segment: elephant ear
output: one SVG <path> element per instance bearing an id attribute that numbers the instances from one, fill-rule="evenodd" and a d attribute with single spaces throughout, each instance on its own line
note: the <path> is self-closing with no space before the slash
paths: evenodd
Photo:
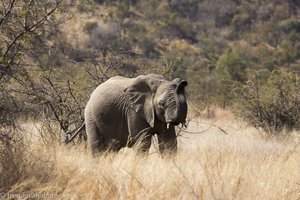
<path id="1" fill-rule="evenodd" d="M 132 84 L 125 89 L 125 97 L 131 109 L 132 109 L 136 112 L 144 119 L 149 123 L 151 127 L 154 127 L 154 118 L 153 95 L 153 89 L 150 84 L 149 86 L 149 81 L 144 77 L 146 76 L 140 76 L 136 78 L 136 79 Z"/>

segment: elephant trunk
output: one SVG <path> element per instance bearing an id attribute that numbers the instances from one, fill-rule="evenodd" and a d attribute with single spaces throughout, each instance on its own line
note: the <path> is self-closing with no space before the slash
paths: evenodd
<path id="1" fill-rule="evenodd" d="M 175 102 L 176 100 L 176 112 L 175 116 L 176 116 L 174 121 L 177 123 L 175 124 L 184 123 L 186 122 L 187 112 L 187 103 L 186 98 L 184 93 L 184 89 L 187 84 L 187 82 L 183 80 L 178 85 L 176 89 Z"/>
<path id="2" fill-rule="evenodd" d="M 178 99 L 177 102 L 178 100 L 177 107 L 177 112 L 176 116 L 177 116 L 176 122 L 179 123 L 185 123 L 187 114 L 187 106 L 186 99 L 184 95 L 178 95 Z"/>
<path id="3" fill-rule="evenodd" d="M 169 109 L 166 113 L 166 121 L 167 123 L 171 123 L 175 125 L 177 125 L 181 123 L 185 123 L 187 114 L 187 105 L 185 96 L 182 94 L 178 94 L 180 95 L 175 95 L 175 102 L 174 107 Z"/>

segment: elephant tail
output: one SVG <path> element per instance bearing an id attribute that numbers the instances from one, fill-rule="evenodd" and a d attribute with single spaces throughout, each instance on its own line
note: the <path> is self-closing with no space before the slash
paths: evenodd
<path id="1" fill-rule="evenodd" d="M 66 144 L 70 143 L 78 134 L 85 126 L 85 125 L 84 121 L 81 126 L 71 135 L 72 134 L 66 134 L 66 136 L 64 142 Z M 69 136 L 70 135 L 72 136 Z"/>

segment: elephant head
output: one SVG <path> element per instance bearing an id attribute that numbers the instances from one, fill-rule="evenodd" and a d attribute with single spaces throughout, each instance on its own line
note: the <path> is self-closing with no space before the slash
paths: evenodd
<path id="1" fill-rule="evenodd" d="M 168 81 L 162 76 L 154 74 L 140 75 L 125 91 L 130 107 L 138 113 L 149 123 L 151 127 L 154 127 L 155 120 L 157 119 L 161 122 L 166 123 L 170 123 L 174 125 L 177 125 L 181 123 L 185 123 L 186 118 L 187 114 L 187 104 L 185 94 L 185 88 L 188 84 L 187 81 L 177 78 L 172 81 Z"/>
<path id="2" fill-rule="evenodd" d="M 166 81 L 162 82 L 160 86 L 158 88 L 155 94 L 153 103 L 154 105 L 155 112 L 157 116 L 162 122 L 169 123 L 176 125 L 183 123 L 183 125 L 186 121 L 187 111 L 187 104 L 185 94 L 185 88 L 188 84 L 187 81 L 177 78 L 172 81 Z"/>

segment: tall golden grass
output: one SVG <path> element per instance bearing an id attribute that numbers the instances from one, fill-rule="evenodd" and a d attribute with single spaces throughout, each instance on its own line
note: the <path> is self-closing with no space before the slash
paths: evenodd
<path id="1" fill-rule="evenodd" d="M 299 141 L 293 139 L 284 141 L 265 139 L 256 134 L 254 129 L 249 128 L 234 120 L 226 118 L 214 123 L 223 128 L 227 134 L 214 127 L 200 134 L 183 133 L 179 140 L 179 149 L 176 157 L 169 159 L 162 159 L 156 150 L 154 144 L 148 157 L 136 157 L 131 149 L 124 149 L 117 154 L 108 154 L 94 158 L 90 156 L 83 146 L 67 146 L 43 143 L 35 133 L 27 140 L 28 146 L 22 153 L 23 161 L 19 167 L 20 171 L 18 181 L 6 188 L 6 192 L 14 194 L 19 192 L 38 193 L 52 193 L 51 199 L 169 199 L 278 199 L 300 199 L 300 150 Z M 188 131 L 198 131 L 205 130 L 209 125 L 202 122 L 212 122 L 208 120 L 200 121 L 190 123 Z M 25 198 L 20 195 L 19 199 Z"/>

